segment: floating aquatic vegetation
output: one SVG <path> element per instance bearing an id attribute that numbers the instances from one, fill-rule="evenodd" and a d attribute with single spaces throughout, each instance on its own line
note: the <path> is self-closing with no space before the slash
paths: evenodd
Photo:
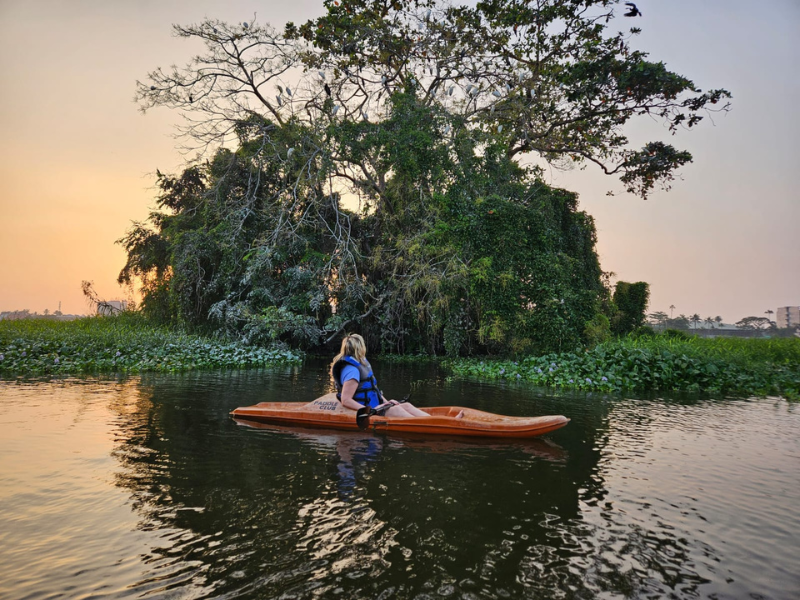
<path id="1" fill-rule="evenodd" d="M 458 359 L 445 361 L 445 365 L 458 375 L 479 377 L 485 379 L 513 378 L 543 386 L 611 392 L 630 390 L 645 391 L 682 391 L 697 392 L 714 396 L 750 396 L 781 395 L 791 399 L 800 399 L 800 340 L 790 339 L 759 340 L 691 338 L 687 340 L 677 340 L 660 336 L 653 338 L 619 340 L 600 345 L 591 350 L 524 358 L 519 364 L 505 360 Z"/>
<path id="2" fill-rule="evenodd" d="M 150 325 L 144 319 L 126 316 L 116 317 L 93 317 L 67 322 L 38 319 L 0 322 L 0 375 L 75 374 L 109 372 L 135 373 L 148 371 L 174 372 L 196 369 L 244 368 L 302 361 L 302 353 L 282 348 L 266 348 L 184 333 Z"/>

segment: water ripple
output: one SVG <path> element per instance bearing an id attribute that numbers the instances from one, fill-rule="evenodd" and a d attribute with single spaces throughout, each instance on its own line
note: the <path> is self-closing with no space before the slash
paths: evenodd
<path id="1" fill-rule="evenodd" d="M 716 401 L 611 398 L 576 394 L 562 396 L 499 385 L 449 384 L 417 367 L 391 370 L 400 378 L 436 381 L 421 403 L 464 404 L 508 414 L 562 413 L 573 419 L 568 427 L 542 440 L 514 443 L 374 437 L 366 434 L 239 427 L 228 418 L 230 408 L 264 399 L 325 393 L 325 378 L 300 379 L 298 372 L 240 373 L 0 385 L 0 593 L 5 598 L 447 598 L 795 598 L 800 587 L 796 558 L 800 550 L 799 529 L 800 411 L 777 399 Z"/>

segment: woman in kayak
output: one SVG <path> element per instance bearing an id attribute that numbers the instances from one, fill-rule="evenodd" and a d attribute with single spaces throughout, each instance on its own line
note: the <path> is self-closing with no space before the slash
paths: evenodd
<path id="1" fill-rule="evenodd" d="M 428 417 L 428 414 L 408 403 L 400 403 L 394 400 L 386 400 L 378 386 L 370 365 L 366 358 L 366 346 L 362 337 L 357 334 L 346 335 L 343 340 L 339 354 L 335 356 L 331 365 L 331 373 L 337 392 L 337 396 L 344 407 L 354 410 L 358 410 L 364 407 L 375 408 L 388 405 L 385 415 L 392 417 Z"/>

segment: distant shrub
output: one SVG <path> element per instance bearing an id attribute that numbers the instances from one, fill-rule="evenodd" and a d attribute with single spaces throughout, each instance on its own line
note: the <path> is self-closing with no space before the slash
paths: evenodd
<path id="1" fill-rule="evenodd" d="M 639 327 L 638 327 L 629 334 L 632 338 L 636 339 L 641 338 L 652 338 L 658 336 L 658 333 L 652 328 L 648 326 L 644 325 Z"/>
<path id="2" fill-rule="evenodd" d="M 662 334 L 665 338 L 669 339 L 682 340 L 688 340 L 694 337 L 683 331 L 675 329 L 666 329 Z"/>

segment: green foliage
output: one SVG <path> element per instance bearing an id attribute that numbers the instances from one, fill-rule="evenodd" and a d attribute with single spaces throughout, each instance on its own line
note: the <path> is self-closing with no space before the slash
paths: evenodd
<path id="1" fill-rule="evenodd" d="M 423 363 L 428 364 L 441 362 L 445 358 L 432 356 L 425 354 L 406 354 L 402 355 L 396 354 L 383 354 L 380 358 L 380 363 L 398 363 L 402 364 L 415 363 Z"/>
<path id="2" fill-rule="evenodd" d="M 244 329 L 245 340 L 254 344 L 274 344 L 279 341 L 286 341 L 288 337 L 298 345 L 315 345 L 319 340 L 321 333 L 315 321 L 312 317 L 296 314 L 284 307 L 267 306 L 259 316 L 249 320 Z"/>
<path id="3" fill-rule="evenodd" d="M 70 321 L 31 320 L 0 321 L 0 375 L 76 374 L 110 372 L 136 373 L 145 371 L 174 372 L 193 369 L 241 368 L 301 361 L 299 353 L 277 348 L 268 349 L 180 333 L 156 326 L 138 313 L 122 313 L 113 317 L 93 317 Z"/>
<path id="4" fill-rule="evenodd" d="M 666 331 L 686 331 L 690 329 L 691 323 L 690 319 L 681 313 L 678 317 L 673 318 L 669 318 L 665 321 Z"/>
<path id="5" fill-rule="evenodd" d="M 666 338 L 670 339 L 683 340 L 687 340 L 692 339 L 693 336 L 682 330 L 674 329 L 666 329 L 662 335 Z"/>
<path id="6" fill-rule="evenodd" d="M 614 334 L 622 336 L 632 332 L 638 328 L 644 326 L 647 306 L 649 301 L 649 285 L 645 282 L 630 283 L 621 281 L 616 284 L 613 296 L 613 301 L 617 311 L 612 320 L 612 330 Z"/>
<path id="7" fill-rule="evenodd" d="M 376 75 L 362 75 L 367 82 L 402 83 L 412 79 L 420 83 L 426 102 L 444 104 L 453 96 L 452 85 L 464 101 L 460 112 L 474 131 L 503 141 L 510 155 L 534 153 L 556 165 L 561 161 L 598 163 L 607 174 L 617 174 L 630 192 L 646 196 L 658 182 L 667 188 L 677 168 L 691 161 L 691 154 L 660 141 L 649 142 L 638 150 L 627 148 L 629 141 L 623 134 L 624 125 L 635 116 L 647 115 L 664 121 L 669 131 L 696 126 L 707 111 L 716 110 L 715 105 L 731 96 L 725 89 L 702 92 L 689 79 L 669 71 L 662 62 L 649 61 L 647 53 L 632 49 L 628 42 L 641 30 L 611 32 L 615 3 L 604 0 L 548 0 L 533 4 L 491 0 L 479 1 L 474 7 L 423 0 L 411 5 L 374 0 L 354 0 L 344 3 L 326 2 L 327 14 L 300 26 L 289 24 L 284 33 L 289 40 L 305 39 L 315 48 L 301 56 L 308 69 L 329 68 L 349 76 L 370 72 Z"/>
<path id="8" fill-rule="evenodd" d="M 244 340 L 262 343 L 288 337 L 303 345 L 312 345 L 319 340 L 322 330 L 312 325 L 330 314 L 331 287 L 323 269 L 333 261 L 331 250 L 336 250 L 336 241 L 324 234 L 325 216 L 313 215 L 311 219 L 295 206 L 287 206 L 282 198 L 278 165 L 264 165 L 262 156 L 247 149 L 251 142 L 242 131 L 242 148 L 236 153 L 223 149 L 206 166 L 189 168 L 179 178 L 159 174 L 159 207 L 165 211 L 152 213 L 147 224 L 136 223 L 120 242 L 128 252 L 128 260 L 119 277 L 120 283 L 131 283 L 137 278 L 142 282 L 143 312 L 157 322 L 183 326 L 220 328 L 228 334 L 241 335 Z M 282 316 L 275 321 L 267 309 L 273 309 Z"/>
<path id="9" fill-rule="evenodd" d="M 596 235 L 592 218 L 577 209 L 577 195 L 544 185 L 541 167 L 523 168 L 521 159 L 528 155 L 561 169 L 593 163 L 621 180 L 629 191 L 645 197 L 657 184 L 666 187 L 690 155 L 658 140 L 634 150 L 623 133 L 628 122 L 643 114 L 663 121 L 670 129 L 697 124 L 712 105 L 730 96 L 726 90 L 699 91 L 692 82 L 631 47 L 628 33 L 613 33 L 614 3 L 603 0 L 548 0 L 534 4 L 483 1 L 472 7 L 422 0 L 410 4 L 365 0 L 338 3 L 326 0 L 324 16 L 280 32 L 259 24 L 233 25 L 211 20 L 175 29 L 177 35 L 204 43 L 204 50 L 187 67 L 153 71 L 137 91 L 142 110 L 163 105 L 189 114 L 183 133 L 198 149 L 221 148 L 176 176 L 158 174 L 158 210 L 119 241 L 129 254 L 119 281 L 142 284 L 144 313 L 162 323 L 220 330 L 244 340 L 321 348 L 347 328 L 363 333 L 372 351 L 461 355 L 479 352 L 511 354 L 567 350 L 579 346 L 587 335 L 596 344 L 606 333 L 596 314 L 609 301 L 595 250 Z M 640 324 L 634 300 L 611 326 L 626 333 Z M 345 208 L 344 197 L 358 201 L 358 211 Z M 301 72 L 299 83 L 283 78 Z"/>
<path id="10" fill-rule="evenodd" d="M 594 317 L 598 297 L 603 291 L 595 248 L 596 236 L 592 218 L 577 210 L 577 195 L 534 181 L 497 146 L 478 155 L 474 141 L 463 140 L 461 168 L 436 143 L 434 115 L 408 91 L 395 95 L 392 105 L 399 111 L 384 122 L 388 133 L 365 126 L 359 134 L 342 127 L 336 135 L 357 137 L 356 152 L 395 144 L 397 156 L 403 156 L 386 191 L 385 208 L 360 216 L 338 207 L 339 197 L 327 198 L 336 209 L 309 219 L 275 205 L 269 196 L 270 169 L 242 150 L 235 156 L 223 150 L 211 164 L 176 178 L 161 176 L 159 206 L 172 211 L 150 215 L 150 231 L 138 223 L 122 241 L 130 255 L 119 279 L 129 284 L 136 276 L 142 280 L 144 313 L 174 324 L 217 326 L 249 343 L 284 342 L 310 348 L 356 319 L 371 345 L 385 351 L 446 353 L 543 351 L 579 345 L 586 322 Z M 353 233 L 341 245 L 324 219 L 331 217 L 346 220 Z M 232 179 L 262 181 L 259 190 L 219 193 L 232 187 Z M 237 202 L 245 205 L 247 218 L 229 208 Z M 430 193 L 433 185 L 447 189 L 446 194 Z M 349 253 L 350 267 L 335 255 Z M 295 223 L 291 231 L 277 224 Z M 286 240 L 276 247 L 275 238 Z"/>
<path id="11" fill-rule="evenodd" d="M 570 352 L 527 358 L 521 361 L 480 361 L 476 359 L 458 359 L 445 362 L 456 374 L 487 379 L 506 378 L 544 386 L 607 392 L 632 391 L 685 391 L 702 393 L 717 397 L 779 395 L 792 399 L 800 399 L 800 339 L 765 340 L 717 338 L 711 339 L 691 338 L 687 340 L 660 335 L 619 340 L 599 345 L 592 350 L 581 353 Z"/>
<path id="12" fill-rule="evenodd" d="M 629 335 L 633 338 L 649 338 L 656 337 L 658 334 L 654 329 L 646 325 L 642 325 L 633 330 Z"/>
<path id="13" fill-rule="evenodd" d="M 447 244 L 459 246 L 459 254 L 468 266 L 455 294 L 473 326 L 461 347 L 481 347 L 492 353 L 523 353 L 575 347 L 580 344 L 585 322 L 593 318 L 598 295 L 601 291 L 600 270 L 595 251 L 595 232 L 592 219 L 577 209 L 577 195 L 565 191 L 552 189 L 539 182 L 523 186 L 523 179 L 506 181 L 505 189 L 499 188 L 497 175 L 492 184 L 498 192 L 487 196 L 464 200 L 460 190 L 456 188 L 446 200 L 447 211 L 442 218 L 449 228 L 444 236 Z"/>
<path id="14" fill-rule="evenodd" d="M 599 344 L 609 341 L 612 338 L 610 320 L 603 313 L 597 313 L 586 325 L 584 332 L 584 338 L 589 347 L 593 347 Z"/>

